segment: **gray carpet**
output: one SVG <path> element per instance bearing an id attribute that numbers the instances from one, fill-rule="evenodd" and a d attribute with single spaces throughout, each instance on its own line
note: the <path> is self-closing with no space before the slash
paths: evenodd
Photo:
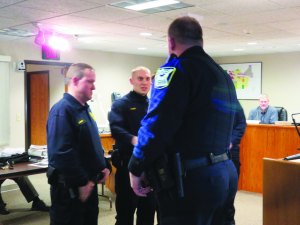
<path id="1" fill-rule="evenodd" d="M 48 213 L 30 211 L 31 203 L 27 203 L 25 199 L 14 183 L 6 180 L 2 189 L 3 193 L 2 194 L 3 198 L 7 204 L 7 208 L 11 213 L 8 215 L 0 215 L 0 225 L 49 225 L 49 217 Z M 239 191 L 236 198 L 236 225 L 262 225 L 262 196 L 261 194 Z M 100 198 L 99 205 L 100 210 L 99 217 L 99 225 L 114 225 L 115 221 L 115 211 L 114 204 L 111 210 L 109 202 L 106 198 Z M 50 205 L 49 187 L 46 180 L 45 174 L 41 174 L 39 175 L 34 175 L 29 177 L 40 195 L 40 198 Z M 105 190 L 105 194 L 112 196 L 114 201 L 114 196 L 107 190 Z M 98 190 L 101 190 L 100 186 Z"/>

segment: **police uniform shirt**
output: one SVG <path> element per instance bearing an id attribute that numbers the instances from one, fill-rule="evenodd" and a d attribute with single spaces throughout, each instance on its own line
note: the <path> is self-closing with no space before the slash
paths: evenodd
<path id="1" fill-rule="evenodd" d="M 148 97 L 139 94 L 134 91 L 131 91 L 126 95 L 119 99 L 113 102 L 111 110 L 109 114 L 110 129 L 112 134 L 116 141 L 116 148 L 119 149 L 124 157 L 129 159 L 132 153 L 133 147 L 131 143 L 133 136 L 137 136 L 137 132 L 141 125 L 141 121 L 147 112 L 148 104 Z"/>
<path id="2" fill-rule="evenodd" d="M 180 152 L 183 159 L 190 159 L 200 157 L 209 153 L 221 154 L 228 151 L 231 139 L 233 121 L 237 100 L 236 93 L 232 81 L 222 68 L 215 63 L 204 51 L 201 46 L 195 46 L 188 49 L 178 58 L 173 57 L 157 71 L 152 88 L 148 112 L 142 122 L 142 126 L 138 133 L 138 142 L 134 149 L 129 166 L 129 171 L 138 176 L 150 165 L 165 152 Z"/>
<path id="3" fill-rule="evenodd" d="M 66 92 L 62 99 L 52 107 L 50 111 L 47 126 L 47 135 L 48 155 L 49 165 L 57 169 L 57 170 L 65 179 L 67 186 L 83 186 L 90 180 L 95 178 L 107 165 L 103 153 L 104 152 L 101 144 L 97 126 L 93 116 L 89 108 L 88 104 L 82 105 L 72 96 Z"/>

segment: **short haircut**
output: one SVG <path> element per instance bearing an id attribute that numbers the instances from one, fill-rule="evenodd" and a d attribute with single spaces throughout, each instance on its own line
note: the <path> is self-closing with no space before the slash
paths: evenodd
<path id="1" fill-rule="evenodd" d="M 93 71 L 94 71 L 94 68 L 91 66 L 85 63 L 75 63 L 77 64 L 72 64 L 69 68 L 66 74 L 65 81 L 66 84 L 68 84 L 71 78 L 75 76 L 80 79 L 84 76 L 85 69 L 89 69 Z"/>
<path id="2" fill-rule="evenodd" d="M 259 98 L 259 100 L 263 98 L 267 99 L 269 102 L 269 96 L 266 94 L 261 94 Z"/>
<path id="3" fill-rule="evenodd" d="M 174 38 L 178 43 L 183 44 L 199 44 L 203 47 L 203 34 L 201 26 L 197 20 L 195 18 L 187 16 L 183 16 L 174 20 L 170 25 L 168 31 L 168 36 Z"/>
<path id="4" fill-rule="evenodd" d="M 144 71 L 150 75 L 151 77 L 151 73 L 150 69 L 147 68 L 147 67 L 141 66 L 139 66 L 137 67 L 133 69 L 132 68 L 131 75 L 132 76 L 138 71 Z"/>

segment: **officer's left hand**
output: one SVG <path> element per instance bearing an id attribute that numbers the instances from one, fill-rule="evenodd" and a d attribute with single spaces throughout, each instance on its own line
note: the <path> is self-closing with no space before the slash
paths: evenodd
<path id="1" fill-rule="evenodd" d="M 91 181 L 88 181 L 88 183 L 86 185 L 82 186 L 79 187 L 79 198 L 81 202 L 85 202 L 89 197 L 95 185 L 95 183 Z"/>
<path id="2" fill-rule="evenodd" d="M 145 175 L 144 173 L 139 177 L 136 176 L 131 173 L 129 173 L 130 179 L 130 183 L 132 188 L 136 195 L 142 197 L 146 197 L 148 193 L 152 191 L 152 188 L 149 186 L 145 187 L 144 188 L 142 184 L 145 184 Z"/>

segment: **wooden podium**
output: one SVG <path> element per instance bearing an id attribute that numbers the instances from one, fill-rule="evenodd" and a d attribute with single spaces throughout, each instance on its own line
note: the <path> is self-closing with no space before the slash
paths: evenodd
<path id="1" fill-rule="evenodd" d="M 263 161 L 263 225 L 300 225 L 300 161 L 288 161 L 280 159 L 276 159 L 264 158 Z"/>

